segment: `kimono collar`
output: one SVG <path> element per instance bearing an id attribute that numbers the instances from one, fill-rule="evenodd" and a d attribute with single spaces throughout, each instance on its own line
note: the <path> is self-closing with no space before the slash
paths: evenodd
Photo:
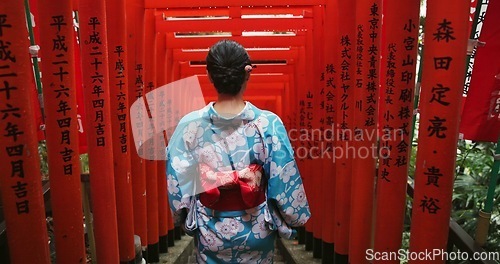
<path id="1" fill-rule="evenodd" d="M 249 102 L 245 100 L 245 107 L 237 114 L 231 117 L 227 117 L 222 115 L 215 110 L 214 107 L 214 103 L 216 102 L 211 102 L 206 106 L 206 110 L 210 119 L 214 121 L 229 121 L 236 120 L 251 121 L 255 120 L 260 114 L 260 109 L 259 109 Z"/>

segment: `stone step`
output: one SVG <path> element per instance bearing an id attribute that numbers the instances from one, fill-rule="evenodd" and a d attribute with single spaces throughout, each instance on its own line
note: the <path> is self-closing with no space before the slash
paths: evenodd
<path id="1" fill-rule="evenodd" d="M 297 240 L 292 240 L 280 239 L 279 242 L 280 248 L 284 248 L 287 252 L 284 253 L 289 256 L 288 257 L 289 262 L 285 260 L 285 262 L 296 264 L 294 263 L 303 263 L 320 264 L 322 263 L 321 259 L 315 258 L 313 256 L 313 251 L 306 251 L 304 245 L 299 244 Z"/>
<path id="2" fill-rule="evenodd" d="M 165 254 L 160 254 L 160 260 L 159 264 L 178 264 L 191 263 L 187 262 L 194 247 L 193 238 L 189 236 L 185 235 L 179 240 L 175 240 L 175 247 L 169 247 L 169 252 Z"/>
<path id="3" fill-rule="evenodd" d="M 273 261 L 274 264 L 285 264 L 287 263 L 284 258 L 280 251 L 276 248 L 275 251 Z M 187 264 L 196 264 L 196 260 L 195 249 L 193 248 L 192 252 L 188 259 Z"/>

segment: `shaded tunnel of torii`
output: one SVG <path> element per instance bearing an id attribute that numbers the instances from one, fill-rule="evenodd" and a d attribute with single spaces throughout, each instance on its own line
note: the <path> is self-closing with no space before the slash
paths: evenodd
<path id="1" fill-rule="evenodd" d="M 36 43 L 40 46 L 45 132 L 49 159 L 51 203 L 58 263 L 78 263 L 86 258 L 83 226 L 82 193 L 89 184 L 95 243 L 95 257 L 99 263 L 135 263 L 134 235 L 138 235 L 149 262 L 156 262 L 180 236 L 180 228 L 175 228 L 168 204 L 165 162 L 141 159 L 136 151 L 132 137 L 130 111 L 132 103 L 154 89 L 187 77 L 197 76 L 206 102 L 215 101 L 218 95 L 207 77 L 205 59 L 209 47 L 221 39 L 233 39 L 246 47 L 254 65 L 244 98 L 257 106 L 278 114 L 289 131 L 313 216 L 299 234 L 298 241 L 325 263 L 367 263 L 366 250 L 397 252 L 401 247 L 413 129 L 415 89 L 419 43 L 420 0 L 299 0 L 295 1 L 273 0 L 204 1 L 128 0 L 30 0 L 37 31 Z M 428 1 L 426 24 L 436 26 L 426 28 L 426 49 L 423 60 L 429 62 L 439 57 L 450 58 L 446 71 L 432 63 L 423 64 L 420 119 L 410 246 L 410 251 L 447 250 L 455 156 L 445 149 L 456 149 L 469 26 L 470 0 Z M 9 127 L 0 139 L 0 163 L 7 173 L 0 180 L 11 263 L 50 263 L 44 203 L 37 156 L 36 97 L 32 92 L 32 64 L 27 49 L 30 45 L 25 28 L 25 7 L 21 1 L 4 1 L 0 6 L 0 40 L 11 53 L 0 52 L 0 77 L 5 86 L 0 86 L 0 105 L 24 110 L 20 113 L 8 112 L 0 122 L 0 130 Z M 82 188 L 78 153 L 88 152 L 90 174 Z M 437 81 L 446 87 L 446 103 L 437 100 L 432 89 Z M 78 28 L 73 26 L 73 14 L 77 14 Z"/>

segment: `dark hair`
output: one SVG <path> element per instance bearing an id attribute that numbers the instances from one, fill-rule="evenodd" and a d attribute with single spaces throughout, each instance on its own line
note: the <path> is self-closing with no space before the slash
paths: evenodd
<path id="1" fill-rule="evenodd" d="M 232 95 L 236 95 L 241 91 L 242 85 L 245 81 L 246 75 L 245 66 L 250 64 L 250 58 L 243 46 L 232 40 L 221 40 L 211 47 L 206 58 L 208 72 L 218 93 Z"/>

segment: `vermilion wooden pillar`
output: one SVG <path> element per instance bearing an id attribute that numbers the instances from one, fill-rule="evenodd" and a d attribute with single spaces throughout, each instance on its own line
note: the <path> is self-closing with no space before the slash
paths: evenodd
<path id="1" fill-rule="evenodd" d="M 166 79 L 167 83 L 169 83 L 173 81 L 173 62 L 174 64 L 173 57 L 173 49 L 167 47 L 166 62 Z M 167 40 L 169 35 L 173 35 L 173 33 L 166 33 L 167 35 Z"/>
<path id="2" fill-rule="evenodd" d="M 108 66 L 106 26 L 106 10 L 104 1 L 92 0 L 81 0 L 79 9 L 80 21 L 80 35 L 82 54 L 82 66 L 87 132 L 87 140 L 89 159 L 91 195 L 97 253 L 97 262 L 102 263 L 119 263 L 115 189 L 114 178 L 113 159 L 111 120 L 110 115 L 111 111 Z"/>
<path id="3" fill-rule="evenodd" d="M 129 66 L 128 61 L 129 50 L 127 46 L 127 34 L 125 25 L 126 21 L 125 11 L 125 2 L 118 0 L 106 0 L 107 14 L 109 70 L 110 76 L 110 99 L 111 113 L 114 166 L 114 172 L 117 207 L 119 248 L 120 260 L 121 263 L 133 263 L 135 258 L 133 205 L 132 196 L 131 163 L 130 162 L 130 141 L 131 137 L 130 128 L 129 103 L 129 92 L 128 87 L 132 79 L 128 76 L 128 70 Z"/>
<path id="4" fill-rule="evenodd" d="M 349 262 L 354 263 L 368 263 L 366 256 L 366 250 L 371 248 L 372 222 L 374 191 L 377 158 L 378 106 L 379 101 L 378 97 L 380 54 L 380 49 L 382 9 L 382 4 L 380 0 L 362 0 L 356 2 L 356 18 L 355 39 L 353 39 L 353 52 L 355 73 L 352 77 L 355 103 L 352 107 L 354 115 L 354 132 L 352 144 L 356 149 L 352 161 L 351 212 L 349 246 Z"/>
<path id="5" fill-rule="evenodd" d="M 309 195 L 315 201 L 315 212 L 311 212 L 316 216 L 314 228 L 313 255 L 316 258 L 321 258 L 322 242 L 322 230 L 325 224 L 323 216 L 325 210 L 322 192 L 323 181 L 326 174 L 323 168 L 322 146 L 323 142 L 324 117 L 325 115 L 321 84 L 320 80 L 321 76 L 321 70 L 323 62 L 323 55 L 322 44 L 323 32 L 321 29 L 323 21 L 322 8 L 314 5 L 312 14 L 313 18 L 313 28 L 308 30 L 306 42 L 306 52 L 308 60 L 311 64 L 307 67 L 308 71 L 307 73 L 308 83 L 314 84 L 309 89 L 313 96 L 312 100 L 313 122 L 312 120 L 313 128 L 308 130 L 310 134 L 312 146 L 310 150 L 313 175 L 312 175 L 315 188 L 315 192 Z"/>
<path id="6" fill-rule="evenodd" d="M 338 2 L 339 16 L 339 37 L 336 41 L 340 43 L 339 49 L 337 52 L 337 56 L 339 68 L 339 84 L 337 88 L 337 121 L 338 125 L 336 130 L 337 134 L 338 142 L 336 150 L 336 183 L 335 200 L 336 204 L 335 211 L 336 226 L 335 231 L 335 263 L 348 263 L 350 221 L 351 195 L 352 159 L 354 155 L 352 141 L 354 127 L 353 123 L 354 113 L 354 94 L 355 54 L 355 34 L 354 30 L 355 26 L 355 7 L 356 2 L 348 0 L 341 0 Z"/>
<path id="7" fill-rule="evenodd" d="M 23 1 L 3 1 L 0 5 L 0 41 L 2 48 L 2 56 L 0 56 L 0 108 L 2 112 L 0 120 L 0 165 L 3 169 L 0 179 L 0 186 L 2 194 L 2 201 L 6 224 L 9 231 L 8 240 L 11 262 L 15 264 L 20 263 L 50 263 L 44 205 L 41 186 L 40 163 L 37 148 L 38 144 L 37 139 L 32 98 L 32 66 L 28 51 L 29 44 Z"/>
<path id="8" fill-rule="evenodd" d="M 168 246 L 174 246 L 175 242 L 174 237 L 174 228 L 175 230 L 172 212 L 169 204 L 167 199 L 168 224 Z M 167 49 L 166 60 L 166 79 L 167 83 L 169 83 L 173 81 L 173 64 L 174 66 L 173 57 L 173 50 L 171 49 Z M 170 34 L 174 34 L 172 33 L 167 33 L 167 35 Z"/>
<path id="9" fill-rule="evenodd" d="M 454 1 L 446 1 L 428 1 L 425 32 L 425 48 L 422 81 L 419 133 L 415 178 L 415 190 L 413 202 L 410 251 L 415 252 L 431 251 L 437 249 L 446 250 L 455 170 L 455 153 L 458 137 L 458 127 L 464 79 L 468 33 L 468 18 L 470 2 L 466 0 Z M 444 263 L 444 260 L 429 260 L 425 263 Z"/>
<path id="10" fill-rule="evenodd" d="M 290 82 L 288 81 L 284 84 L 284 88 L 282 91 L 280 95 L 282 99 L 285 104 L 283 107 L 283 118 L 285 119 L 283 122 L 288 131 L 292 126 L 291 117 L 290 113 L 292 112 L 290 108 L 291 108 L 292 104 L 290 104 L 292 96 L 290 90 Z"/>
<path id="11" fill-rule="evenodd" d="M 50 1 L 40 0 L 39 5 L 39 16 L 38 23 L 41 35 L 40 44 L 43 54 L 41 65 L 44 73 L 42 81 L 44 86 L 43 95 L 45 110 L 45 124 L 47 152 L 50 175 L 51 199 L 54 222 L 54 229 L 58 263 L 77 263 L 81 260 L 86 258 L 84 239 L 80 167 L 78 144 L 78 126 L 75 77 L 74 34 L 72 7 L 72 1 Z"/>
<path id="12" fill-rule="evenodd" d="M 292 97 L 291 106 L 291 118 L 292 124 L 291 129 L 294 129 L 294 132 L 290 131 L 290 140 L 292 145 L 294 149 L 294 155 L 297 162 L 298 169 L 301 173 L 301 175 L 306 193 L 307 196 L 309 193 L 309 187 L 307 181 L 307 174 L 304 168 L 304 159 L 299 157 L 298 153 L 301 143 L 299 139 L 301 126 L 301 119 L 303 115 L 300 110 L 304 108 L 301 104 L 302 97 L 301 80 L 300 76 L 303 65 L 301 64 L 300 47 L 295 47 L 298 55 L 297 58 L 292 60 L 295 74 L 290 75 L 291 99 Z M 299 229 L 299 244 L 306 244 L 306 235 L 311 228 L 311 222 L 314 221 L 310 219 L 302 229 Z"/>
<path id="13" fill-rule="evenodd" d="M 148 262 L 159 262 L 159 253 L 158 210 L 158 176 L 157 169 L 158 165 L 156 160 L 150 160 L 146 159 L 146 186 L 148 214 L 147 220 L 148 226 Z M 147 93 L 150 92 L 156 88 L 156 39 L 155 16 L 155 9 L 146 9 L 145 12 L 144 26 L 145 46 L 145 62 L 144 66 L 145 72 L 145 89 L 146 97 L 148 97 Z M 157 111 L 157 107 L 159 103 L 157 98 L 150 99 L 148 98 L 147 100 L 150 113 Z M 144 143 L 152 145 L 145 149 L 154 149 L 156 145 L 161 143 L 151 139 Z M 152 135 L 156 131 L 145 131 L 147 134 Z"/>
<path id="14" fill-rule="evenodd" d="M 382 30 L 383 41 L 381 47 L 382 61 L 380 83 L 380 107 L 379 126 L 381 130 L 379 147 L 381 155 L 379 161 L 377 184 L 375 228 L 373 248 L 375 252 L 397 252 L 401 247 L 402 236 L 406 205 L 406 191 L 409 160 L 411 149 L 411 141 L 410 136 L 402 131 L 409 131 L 413 114 L 414 82 L 416 74 L 418 28 L 420 0 L 407 1 L 385 0 L 383 4 L 384 8 L 384 20 Z M 374 260 L 374 263 L 400 263 L 400 260 Z M 409 77 L 405 79 L 400 78 L 404 71 Z M 405 41 L 416 40 L 405 45 Z M 409 96 L 400 96 L 408 93 Z"/>
<path id="15" fill-rule="evenodd" d="M 168 203 L 167 183 L 166 176 L 166 164 L 165 160 L 159 160 L 157 169 L 158 175 L 158 196 L 159 242 L 160 253 L 164 253 L 168 252 L 168 214 L 170 213 L 167 205 Z M 157 55 L 156 66 L 157 71 L 156 78 L 157 86 L 160 87 L 166 84 L 166 56 L 167 52 L 166 45 L 166 33 L 157 33 L 156 50 Z M 158 107 L 164 107 L 165 102 L 159 102 Z M 160 142 L 157 144 L 163 144 L 166 148 L 166 142 Z M 163 108 L 160 108 L 159 111 L 163 111 Z"/>
<path id="16" fill-rule="evenodd" d="M 290 127 L 289 128 L 290 141 L 294 150 L 294 157 L 296 160 L 299 171 L 300 171 L 304 186 L 307 196 L 307 190 L 305 177 L 305 173 L 301 171 L 302 165 L 301 166 L 302 160 L 297 155 L 297 151 L 300 144 L 298 137 L 300 133 L 299 131 L 300 127 L 299 121 L 300 99 L 300 95 L 298 83 L 297 78 L 299 66 L 299 59 L 298 57 L 289 61 L 293 65 L 295 74 L 288 75 L 289 81 L 289 88 L 288 92 L 290 100 L 289 103 Z M 298 244 L 305 244 L 306 228 L 305 226 L 298 229 Z M 294 48 L 298 51 L 297 47 Z"/>
<path id="17" fill-rule="evenodd" d="M 289 123 L 289 129 L 294 129 L 296 132 L 297 126 L 297 109 L 296 105 L 298 104 L 297 97 L 297 89 L 294 76 L 296 74 L 292 74 L 287 76 L 287 85 L 285 90 L 284 90 L 286 101 L 285 100 L 287 107 L 286 111 L 290 118 Z M 289 64 L 293 65 L 295 73 L 296 71 L 297 58 L 289 58 Z M 291 140 L 292 145 L 294 146 L 294 142 Z"/>
<path id="18" fill-rule="evenodd" d="M 320 214 L 315 214 L 319 210 L 318 205 L 318 191 L 317 193 L 318 183 L 317 172 L 311 153 L 314 142 L 311 138 L 311 134 L 316 125 L 314 115 L 314 107 L 319 108 L 317 102 L 315 102 L 316 94 L 314 85 L 304 85 L 302 88 L 302 101 L 304 104 L 305 123 L 303 125 L 304 130 L 302 131 L 309 137 L 302 144 L 302 150 L 305 150 L 307 154 L 306 156 L 305 165 L 310 180 L 310 184 L 314 192 L 309 192 L 308 199 L 313 220 L 310 237 L 310 250 L 314 251 L 314 241 L 318 239 L 318 233 L 321 229 L 321 223 Z M 312 60 L 313 54 L 312 41 L 313 35 L 311 31 L 303 33 L 306 37 L 306 42 L 302 50 L 303 62 L 305 65 L 303 75 L 302 77 L 305 84 L 314 84 L 313 78 L 314 70 L 314 61 Z"/>
<path id="19" fill-rule="evenodd" d="M 182 64 L 186 64 L 189 62 L 177 62 L 179 61 L 172 63 L 174 64 L 172 72 L 172 79 L 173 81 L 177 81 L 181 79 L 182 78 L 181 65 Z M 182 236 L 181 231 L 182 230 L 180 226 L 175 226 L 173 232 L 175 241 L 176 240 L 180 240 Z M 180 106 L 184 108 L 187 103 L 188 102 L 183 102 L 184 103 Z"/>
<path id="20" fill-rule="evenodd" d="M 139 0 L 130 0 L 126 2 L 126 16 L 127 34 L 128 38 L 127 43 L 127 47 L 129 51 L 128 62 L 129 67 L 127 71 L 130 79 L 129 92 L 129 107 L 138 99 L 143 96 L 144 82 L 144 14 L 144 10 L 143 1 Z M 134 214 L 134 230 L 136 235 L 140 236 L 143 253 L 145 253 L 148 244 L 147 227 L 147 204 L 145 195 L 146 191 L 145 169 L 143 161 L 138 154 L 138 150 L 135 146 L 131 146 L 130 158 L 131 156 L 133 202 Z M 141 126 L 139 117 L 136 117 L 137 122 L 130 125 Z"/>
<path id="21" fill-rule="evenodd" d="M 339 42 L 337 23 L 338 10 L 336 1 L 331 0 L 326 3 L 325 9 L 324 28 L 324 54 L 325 60 L 322 72 L 322 76 L 324 92 L 323 96 L 324 100 L 325 116 L 325 131 L 323 134 L 325 138 L 325 146 L 331 155 L 324 163 L 324 170 L 328 173 L 324 180 L 324 191 L 323 196 L 324 201 L 334 201 L 329 203 L 327 202 L 328 208 L 324 213 L 324 220 L 326 224 L 323 231 L 322 263 L 333 263 L 334 259 L 334 251 L 335 209 L 336 205 L 335 198 L 336 170 L 336 163 L 334 159 L 334 152 L 336 131 L 335 128 L 337 121 L 336 111 L 339 99 L 335 97 L 336 91 L 339 84 L 339 67 L 337 63 L 336 58 Z"/>
<path id="22" fill-rule="evenodd" d="M 307 132 L 308 127 L 307 122 L 309 110 L 307 108 L 309 103 L 307 99 L 308 96 L 306 74 L 306 60 L 305 47 L 301 46 L 299 49 L 299 62 L 297 68 L 296 80 L 298 89 L 298 103 L 299 121 L 298 119 L 299 138 L 295 154 L 298 161 L 298 167 L 304 182 L 304 186 L 311 211 L 315 212 L 314 188 L 313 173 L 310 169 L 310 162 L 307 151 L 309 147 L 307 140 L 300 140 L 300 136 L 304 133 L 301 131 Z M 311 217 L 305 227 L 306 232 L 305 237 L 305 249 L 310 252 L 313 248 L 313 242 L 314 238 L 313 236 L 314 226 L 316 222 L 316 216 L 312 213 Z M 297 33 L 304 35 L 302 31 Z"/>

